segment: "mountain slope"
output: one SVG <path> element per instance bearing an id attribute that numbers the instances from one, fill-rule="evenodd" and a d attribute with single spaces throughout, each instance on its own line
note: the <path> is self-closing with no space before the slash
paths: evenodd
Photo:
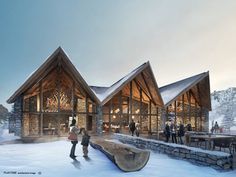
<path id="1" fill-rule="evenodd" d="M 210 127 L 213 121 L 217 121 L 222 128 L 223 126 L 224 130 L 236 129 L 236 88 L 234 87 L 228 89 L 219 91 L 214 91 L 211 95 L 212 106 L 212 110 L 209 115 L 210 117 Z"/>

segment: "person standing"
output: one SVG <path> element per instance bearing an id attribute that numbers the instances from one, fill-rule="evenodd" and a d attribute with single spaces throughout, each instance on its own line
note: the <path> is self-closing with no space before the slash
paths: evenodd
<path id="1" fill-rule="evenodd" d="M 181 144 L 183 144 L 183 142 L 182 137 L 183 137 L 185 133 L 184 130 L 184 126 L 181 121 L 179 125 L 178 136 Z"/>
<path id="2" fill-rule="evenodd" d="M 132 137 L 134 134 L 135 129 L 136 129 L 134 120 L 132 119 L 129 125 L 129 128 L 131 132 Z"/>
<path id="3" fill-rule="evenodd" d="M 68 139 L 71 140 L 72 145 L 70 153 L 70 157 L 73 159 L 75 159 L 77 156 L 76 157 L 75 152 L 76 146 L 78 142 L 78 134 L 80 134 L 79 131 L 79 129 L 76 125 L 76 121 L 77 120 L 73 119 L 71 124 L 70 125 L 70 130 Z"/>
<path id="4" fill-rule="evenodd" d="M 135 124 L 136 132 L 136 136 L 139 137 L 140 131 L 140 125 L 139 121 Z"/>
<path id="5" fill-rule="evenodd" d="M 170 137 L 170 127 L 168 122 L 166 122 L 164 133 L 166 138 L 166 142 L 168 142 Z"/>
<path id="6" fill-rule="evenodd" d="M 217 121 L 216 120 L 214 127 L 215 133 L 218 133 L 219 131 L 219 126 Z"/>
<path id="7" fill-rule="evenodd" d="M 81 142 L 83 153 L 84 154 L 83 157 L 88 157 L 88 149 L 90 137 L 88 134 L 88 132 L 84 129 L 83 128 L 82 135 L 82 141 Z"/>
<path id="8" fill-rule="evenodd" d="M 172 143 L 176 143 L 177 145 L 176 131 L 176 126 L 172 120 L 171 124 L 170 129 L 172 139 Z"/>

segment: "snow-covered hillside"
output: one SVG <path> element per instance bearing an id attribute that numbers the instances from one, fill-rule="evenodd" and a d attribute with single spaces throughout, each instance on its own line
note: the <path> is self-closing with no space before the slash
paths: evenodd
<path id="1" fill-rule="evenodd" d="M 210 122 L 209 124 L 211 128 L 211 126 L 213 121 L 217 121 L 222 128 L 226 131 L 231 130 L 236 130 L 236 88 L 233 87 L 226 90 L 216 91 L 214 91 L 211 95 L 212 110 L 209 115 L 210 117 Z"/>

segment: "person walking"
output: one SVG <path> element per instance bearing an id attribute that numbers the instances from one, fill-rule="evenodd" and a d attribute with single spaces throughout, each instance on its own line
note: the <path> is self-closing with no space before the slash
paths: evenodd
<path id="1" fill-rule="evenodd" d="M 136 132 L 136 136 L 139 137 L 140 131 L 140 125 L 139 121 L 136 123 L 135 124 L 136 131 L 134 132 Z"/>
<path id="2" fill-rule="evenodd" d="M 170 129 L 172 139 L 172 143 L 176 143 L 177 145 L 176 131 L 176 126 L 172 120 L 171 124 Z"/>
<path id="3" fill-rule="evenodd" d="M 81 142 L 83 153 L 84 154 L 83 157 L 88 157 L 88 149 L 90 137 L 88 134 L 88 133 L 84 128 L 82 131 L 82 141 Z"/>
<path id="4" fill-rule="evenodd" d="M 134 120 L 132 119 L 129 125 L 129 128 L 131 132 L 132 137 L 134 134 L 135 129 L 136 129 Z"/>
<path id="5" fill-rule="evenodd" d="M 165 129 L 164 128 L 164 133 L 166 138 L 166 142 L 168 142 L 170 137 L 170 127 L 168 122 L 166 122 Z"/>
<path id="6" fill-rule="evenodd" d="M 180 143 L 181 144 L 183 144 L 182 136 L 183 137 L 185 133 L 184 128 L 184 126 L 181 121 L 179 125 L 178 135 Z"/>
<path id="7" fill-rule="evenodd" d="M 72 144 L 71 150 L 70 152 L 70 156 L 72 159 L 76 159 L 77 155 L 76 157 L 75 152 L 76 146 L 78 142 L 78 134 L 80 134 L 79 129 L 76 125 L 76 121 L 77 120 L 73 119 L 71 124 L 70 125 L 70 130 L 68 138 L 71 142 Z"/>

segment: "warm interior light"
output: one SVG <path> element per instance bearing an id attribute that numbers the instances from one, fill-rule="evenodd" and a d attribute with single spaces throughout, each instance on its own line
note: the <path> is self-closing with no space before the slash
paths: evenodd
<path id="1" fill-rule="evenodd" d="M 116 117 L 114 114 L 113 116 L 114 120 Z"/>
<path id="2" fill-rule="evenodd" d="M 118 113 L 120 110 L 118 107 L 115 111 L 115 113 Z"/>
<path id="3" fill-rule="evenodd" d="M 140 109 L 137 109 L 135 112 L 137 115 L 140 111 Z"/>

